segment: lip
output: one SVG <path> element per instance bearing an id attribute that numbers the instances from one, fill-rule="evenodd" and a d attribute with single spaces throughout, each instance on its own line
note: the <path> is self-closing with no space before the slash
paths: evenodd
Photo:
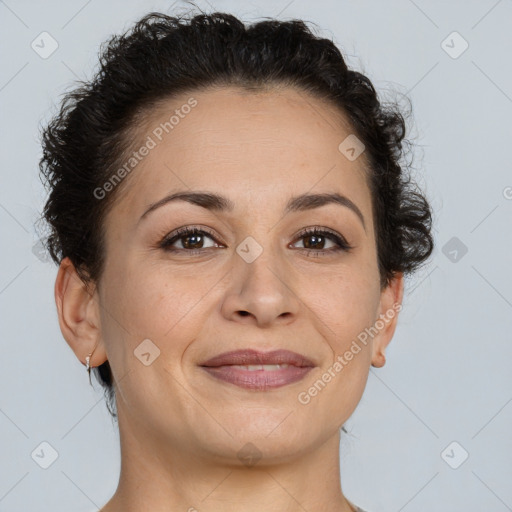
<path id="1" fill-rule="evenodd" d="M 279 350 L 264 353 L 254 350 L 240 350 L 223 353 L 212 358 L 199 365 L 202 369 L 215 378 L 238 386 L 243 388 L 261 391 L 281 387 L 301 380 L 315 367 L 314 363 L 306 357 L 291 351 Z M 244 366 L 279 365 L 289 365 L 278 369 L 256 369 L 240 368 Z"/>
<path id="2" fill-rule="evenodd" d="M 252 349 L 247 349 L 243 350 L 238 350 L 222 353 L 200 364 L 200 366 L 207 367 L 217 367 L 231 365 L 264 365 L 287 364 L 299 367 L 314 367 L 315 365 L 310 359 L 297 353 L 290 351 L 281 349 L 268 352 L 262 352 Z"/>

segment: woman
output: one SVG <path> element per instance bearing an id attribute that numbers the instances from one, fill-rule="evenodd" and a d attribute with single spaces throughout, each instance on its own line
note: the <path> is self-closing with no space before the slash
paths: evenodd
<path id="1" fill-rule="evenodd" d="M 385 351 L 393 335 L 402 303 L 404 274 L 410 274 L 428 259 L 433 249 L 430 206 L 424 196 L 412 187 L 401 161 L 405 129 L 399 108 L 382 106 L 368 77 L 347 68 L 342 55 L 331 41 L 314 36 L 302 21 L 264 21 L 248 27 L 231 15 L 222 13 L 178 18 L 152 12 L 125 34 L 112 38 L 101 54 L 101 68 L 95 78 L 66 96 L 60 112 L 44 131 L 41 171 L 50 192 L 43 214 L 51 229 L 46 246 L 59 268 L 54 289 L 60 328 L 73 351 L 105 388 L 109 409 L 119 423 L 122 461 L 118 489 L 101 511 L 349 511 L 360 510 L 341 492 L 339 451 L 340 431 L 361 399 L 371 365 L 378 368 L 385 364 Z"/>

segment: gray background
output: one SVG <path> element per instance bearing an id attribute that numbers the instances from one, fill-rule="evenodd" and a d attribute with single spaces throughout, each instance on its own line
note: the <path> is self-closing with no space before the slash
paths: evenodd
<path id="1" fill-rule="evenodd" d="M 388 88 L 409 95 L 415 108 L 411 137 L 417 145 L 417 180 L 434 205 L 436 248 L 429 265 L 408 282 L 398 328 L 387 353 L 387 365 L 381 369 L 372 368 L 363 399 L 347 424 L 350 435 L 344 435 L 341 449 L 343 490 L 349 499 L 372 512 L 471 512 L 512 510 L 512 425 L 512 308 L 511 238 L 512 232 L 512 175 L 509 154 L 511 142 L 512 80 L 512 1 L 314 1 L 301 0 L 257 1 L 198 0 L 204 11 L 229 11 L 250 23 L 265 15 L 282 19 L 301 18 L 317 23 L 319 35 L 333 38 L 353 66 L 369 75 L 385 99 Z M 90 512 L 102 506 L 115 491 L 119 472 L 118 430 L 108 415 L 99 385 L 89 386 L 87 374 L 60 334 L 53 294 L 56 266 L 40 257 L 34 225 L 46 196 L 37 174 L 40 151 L 37 128 L 54 113 L 61 94 L 72 86 L 74 78 L 89 78 L 97 60 L 98 45 L 111 34 L 128 28 L 133 21 L 149 11 L 169 11 L 172 1 L 36 1 L 0 0 L 1 67 L 0 71 L 1 147 L 0 227 L 2 243 L 0 273 L 1 342 L 0 377 L 0 512 Z M 60 45 L 53 54 L 44 60 L 30 46 L 46 30 Z M 59 456 L 46 470 L 39 466 L 52 451 L 41 442 L 48 442 Z M 470 46 L 461 55 L 464 39 Z M 186 5 L 175 1 L 174 10 Z"/>

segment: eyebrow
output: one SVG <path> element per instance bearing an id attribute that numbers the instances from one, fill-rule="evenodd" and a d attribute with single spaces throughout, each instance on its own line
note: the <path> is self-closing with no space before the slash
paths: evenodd
<path id="1" fill-rule="evenodd" d="M 185 201 L 209 210 L 221 212 L 225 211 L 232 212 L 235 206 L 233 202 L 226 197 L 210 192 L 192 192 L 180 191 L 171 194 L 150 205 L 148 209 L 143 213 L 138 222 L 139 222 L 151 212 L 173 201 Z M 356 214 L 362 223 L 363 227 L 366 228 L 364 216 L 358 206 L 345 196 L 337 193 L 322 193 L 318 194 L 304 194 L 293 197 L 289 200 L 285 208 L 284 213 L 298 212 L 310 210 L 321 207 L 328 204 L 337 204 L 348 208 Z"/>

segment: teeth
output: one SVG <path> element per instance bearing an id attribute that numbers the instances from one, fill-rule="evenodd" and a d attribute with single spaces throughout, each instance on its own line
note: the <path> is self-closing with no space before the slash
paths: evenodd
<path id="1" fill-rule="evenodd" d="M 232 365 L 233 368 L 246 369 L 244 370 L 255 371 L 259 370 L 270 371 L 274 371 L 278 370 L 282 368 L 286 368 L 290 366 L 289 364 L 279 364 L 275 365 Z"/>

